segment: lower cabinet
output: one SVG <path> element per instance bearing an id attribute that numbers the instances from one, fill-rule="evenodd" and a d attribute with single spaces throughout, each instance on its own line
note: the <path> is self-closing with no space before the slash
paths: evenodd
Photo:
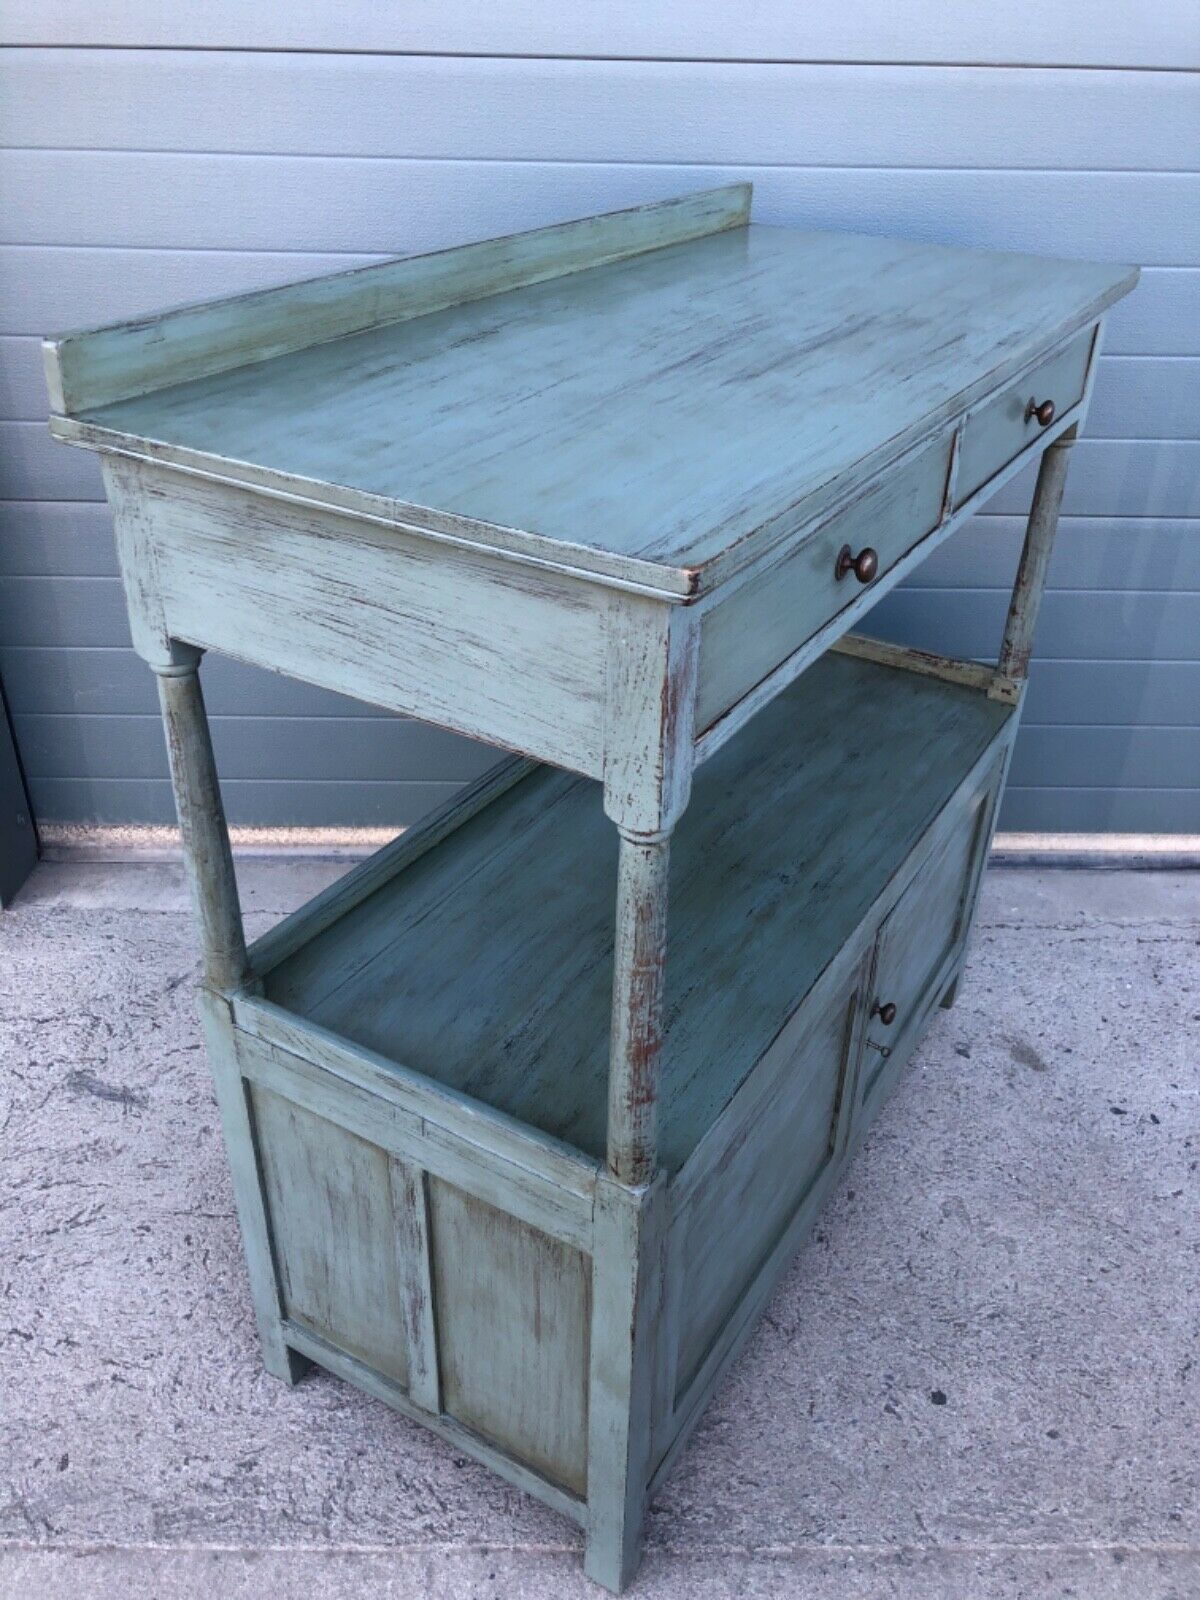
<path id="1" fill-rule="evenodd" d="M 255 1168 L 251 1205 L 241 1200 L 285 1346 L 362 1386 L 428 1425 L 591 1530 L 602 1523 L 613 1495 L 611 1465 L 632 1388 L 654 1479 L 664 1475 L 884 1101 L 961 964 L 1012 732 L 1005 723 L 934 806 L 911 805 L 864 888 L 857 853 L 837 858 L 837 828 L 825 848 L 823 875 L 781 851 L 769 892 L 808 906 L 823 883 L 841 884 L 827 896 L 827 956 L 813 958 L 809 925 L 777 942 L 771 982 L 796 985 L 790 1012 L 784 987 L 748 1075 L 731 1031 L 727 1088 L 709 1069 L 706 1114 L 680 1164 L 640 1192 L 614 1184 L 594 1154 L 299 1017 L 266 995 L 214 1001 L 212 1038 L 235 1082 L 229 1117 L 246 1119 L 241 1159 Z M 636 1324 L 639 1366 L 626 1372 L 626 1339 Z M 575 1088 L 583 1096 L 605 1080 L 582 1076 Z"/>
<path id="2" fill-rule="evenodd" d="M 847 1155 L 871 1123 L 961 965 L 1004 768 L 1003 750 L 975 781 L 964 786 L 914 849 L 861 931 L 830 964 L 672 1185 L 672 1219 L 667 1248 L 664 1299 L 666 1334 L 660 1354 L 659 1458 L 666 1456 L 703 1404 L 798 1248 Z"/>

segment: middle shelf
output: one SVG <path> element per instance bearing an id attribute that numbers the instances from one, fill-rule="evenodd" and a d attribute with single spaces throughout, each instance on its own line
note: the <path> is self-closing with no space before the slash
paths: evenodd
<path id="1" fill-rule="evenodd" d="M 773 701 L 696 773 L 692 798 L 672 840 L 659 1142 L 663 1166 L 677 1172 L 825 967 L 850 936 L 1014 711 L 975 688 L 849 655 L 830 652 Z M 265 974 L 264 997 L 295 1015 L 571 1144 L 597 1161 L 605 1156 L 609 1026 L 618 837 L 595 782 L 540 766 Z"/>

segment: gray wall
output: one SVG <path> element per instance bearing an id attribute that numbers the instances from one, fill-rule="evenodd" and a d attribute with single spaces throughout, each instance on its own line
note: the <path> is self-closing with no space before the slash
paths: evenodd
<path id="1" fill-rule="evenodd" d="M 166 821 L 171 810 L 151 678 L 131 654 L 95 460 L 49 442 L 36 336 L 750 176 L 759 220 L 1142 263 L 1141 288 L 1113 316 L 1085 440 L 1077 450 L 1003 826 L 1024 829 L 1200 830 L 1200 77 L 1200 42 L 1195 0 L 1088 0 L 1041 8 L 894 0 L 831 8 L 678 0 L 673 5 L 524 3 L 210 3 L 199 7 L 8 0 L 0 135 L 5 151 L 0 216 L 0 494 L 0 666 L 40 818 Z M 407 822 L 489 760 L 465 741 L 213 658 L 206 679 L 231 817 L 251 823 Z M 882 632 L 954 653 L 994 655 L 1031 484 L 1021 480 L 875 614 Z"/>

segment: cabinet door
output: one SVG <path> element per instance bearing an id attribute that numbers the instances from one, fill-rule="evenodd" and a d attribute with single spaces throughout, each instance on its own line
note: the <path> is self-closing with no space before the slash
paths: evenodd
<path id="1" fill-rule="evenodd" d="M 871 1004 L 859 1078 L 859 1111 L 871 1118 L 918 1041 L 928 1015 L 943 993 L 960 958 L 977 893 L 1002 773 L 999 761 L 979 784 L 952 801 L 952 816 L 944 819 L 929 855 L 882 924 L 876 945 L 870 994 Z"/>
<path id="2" fill-rule="evenodd" d="M 801 1239 L 821 1179 L 844 1148 L 850 1126 L 851 1093 L 870 952 L 861 948 L 852 966 L 840 962 L 799 1007 L 733 1103 L 728 1118 L 713 1131 L 712 1155 L 700 1158 L 704 1171 L 684 1169 L 686 1192 L 675 1233 L 680 1340 L 677 1357 L 678 1389 L 683 1392 L 716 1346 L 721 1346 L 754 1313 Z"/>

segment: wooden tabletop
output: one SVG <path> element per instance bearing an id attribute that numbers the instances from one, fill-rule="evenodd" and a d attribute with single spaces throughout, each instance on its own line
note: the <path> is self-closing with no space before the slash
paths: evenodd
<path id="1" fill-rule="evenodd" d="M 1135 275 L 1121 267 L 755 225 L 736 227 L 286 353 L 78 413 L 79 422 L 108 436 L 153 443 L 160 458 L 242 463 L 320 498 L 334 485 L 349 509 L 382 508 L 411 526 L 445 526 L 486 546 L 523 552 L 576 571 L 645 578 L 666 592 L 699 594 L 774 542 L 781 519 L 807 518 L 875 474 L 912 441 L 972 403 L 1127 291 Z"/>

